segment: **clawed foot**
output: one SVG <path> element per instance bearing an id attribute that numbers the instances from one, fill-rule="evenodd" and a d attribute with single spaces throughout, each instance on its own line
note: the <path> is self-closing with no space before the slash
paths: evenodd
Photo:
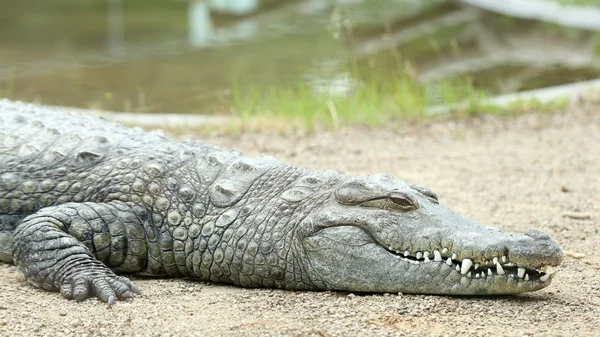
<path id="1" fill-rule="evenodd" d="M 63 281 L 60 290 L 61 295 L 69 299 L 73 299 L 80 301 L 94 296 L 110 305 L 114 304 L 115 299 L 122 299 L 134 297 L 136 295 L 141 295 L 140 291 L 135 284 L 125 277 L 114 275 L 116 274 L 94 273 L 86 273 L 83 275 L 76 275 L 67 280 Z"/>

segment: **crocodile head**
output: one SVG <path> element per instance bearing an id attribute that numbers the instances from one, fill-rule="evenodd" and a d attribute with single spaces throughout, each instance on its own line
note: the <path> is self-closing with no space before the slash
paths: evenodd
<path id="1" fill-rule="evenodd" d="M 348 291 L 421 293 L 428 294 L 507 294 L 534 291 L 548 286 L 554 274 L 546 273 L 546 267 L 559 265 L 562 259 L 562 251 L 546 234 L 532 229 L 522 234 L 506 234 L 497 229 L 483 226 L 472 220 L 459 216 L 441 205 L 433 192 L 423 186 L 409 185 L 388 175 L 375 175 L 355 178 L 348 177 L 335 186 L 335 191 L 327 195 L 324 202 L 304 219 L 299 228 L 302 244 L 300 249 L 308 262 L 308 273 L 315 283 L 322 283 L 325 288 Z"/>

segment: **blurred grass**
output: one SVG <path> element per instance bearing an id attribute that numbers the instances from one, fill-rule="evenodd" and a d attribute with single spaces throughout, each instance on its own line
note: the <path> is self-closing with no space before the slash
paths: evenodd
<path id="1" fill-rule="evenodd" d="M 301 129 L 310 131 L 336 128 L 346 126 L 360 125 L 376 127 L 398 122 L 420 120 L 428 118 L 425 110 L 427 106 L 435 104 L 450 105 L 467 101 L 481 101 L 488 97 L 488 93 L 482 89 L 476 88 L 470 80 L 449 80 L 426 86 L 419 83 L 409 75 L 399 71 L 384 78 L 383 77 L 352 75 L 356 84 L 350 90 L 349 94 L 344 96 L 318 92 L 304 82 L 282 87 L 261 88 L 249 82 L 233 81 L 232 90 L 233 113 L 238 116 L 246 127 L 253 129 L 261 129 L 264 124 L 279 125 L 278 129 L 296 130 Z"/>
<path id="2" fill-rule="evenodd" d="M 558 0 L 559 3 L 566 5 L 588 6 L 593 6 L 600 7 L 600 2 L 597 0 Z"/>
<path id="3" fill-rule="evenodd" d="M 237 135 L 243 130 L 271 131 L 275 132 L 314 131 L 334 129 L 349 126 L 390 127 L 408 122 L 432 119 L 437 117 L 427 113 L 427 108 L 433 106 L 449 106 L 450 115 L 457 117 L 485 114 L 504 115 L 516 115 L 533 111 L 553 113 L 563 111 L 568 107 L 568 100 L 561 96 L 549 102 L 541 102 L 535 99 L 525 100 L 517 100 L 507 105 L 499 106 L 490 103 L 489 99 L 495 94 L 480 86 L 476 86 L 470 77 L 453 78 L 426 84 L 419 83 L 412 75 L 410 63 L 403 62 L 397 57 L 397 63 L 386 75 L 359 67 L 353 62 L 349 66 L 353 85 L 345 95 L 330 94 L 326 92 L 318 92 L 306 82 L 297 82 L 291 85 L 262 87 L 249 79 L 243 80 L 236 78 L 232 80 L 231 93 L 232 114 L 239 117 L 240 122 L 225 126 L 225 133 Z"/>
<path id="4" fill-rule="evenodd" d="M 482 115 L 515 116 L 526 113 L 563 113 L 569 106 L 569 99 L 563 96 L 547 102 L 542 102 L 536 99 L 521 99 L 502 106 L 490 103 L 488 94 L 473 87 L 468 83 L 459 84 L 448 82 L 440 83 L 442 104 L 449 107 L 448 113 L 438 114 L 428 114 L 426 109 L 431 88 L 416 86 L 409 80 L 399 80 L 387 88 L 396 91 L 382 91 L 373 89 L 378 85 L 373 82 L 349 97 L 333 97 L 326 95 L 313 95 L 307 85 L 299 84 L 293 88 L 273 89 L 267 91 L 253 90 L 243 95 L 238 89 L 234 89 L 235 105 L 233 112 L 240 119 L 218 126 L 212 125 L 197 131 L 209 133 L 220 133 L 235 137 L 247 131 L 282 133 L 308 133 L 354 126 L 394 128 L 407 123 L 418 122 L 443 118 L 462 118 Z"/>

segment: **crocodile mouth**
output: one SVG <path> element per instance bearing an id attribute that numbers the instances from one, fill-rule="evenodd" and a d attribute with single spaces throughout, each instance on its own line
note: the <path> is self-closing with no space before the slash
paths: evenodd
<path id="1" fill-rule="evenodd" d="M 410 293 L 452 295 L 499 295 L 514 294 L 538 290 L 549 286 L 556 273 L 548 271 L 548 267 L 556 265 L 561 259 L 545 256 L 543 251 L 537 256 L 529 250 L 523 252 L 512 251 L 507 247 L 497 252 L 498 256 L 492 256 L 493 253 L 478 255 L 466 253 L 466 248 L 460 250 L 457 243 L 452 248 L 422 249 L 426 244 L 414 247 L 410 251 L 397 249 L 377 239 L 378 233 L 372 233 L 358 226 L 344 224 L 320 229 L 303 239 L 303 252 L 307 257 L 315 282 L 322 282 L 325 289 L 367 292 Z M 436 245 L 426 245 L 432 248 Z M 513 262 L 510 258 L 512 253 Z"/>
<path id="2" fill-rule="evenodd" d="M 547 282 L 555 277 L 558 271 L 551 271 L 549 266 L 543 266 L 539 268 L 535 268 L 519 266 L 511 262 L 506 255 L 482 258 L 469 258 L 459 259 L 458 254 L 450 251 L 446 248 L 436 249 L 431 252 L 426 250 L 412 252 L 395 250 L 390 247 L 380 246 L 395 258 L 415 265 L 432 263 L 445 264 L 453 269 L 463 277 L 478 279 L 483 279 L 496 276 L 503 276 L 507 278 L 513 278 L 525 282 L 539 282 L 543 283 Z"/>

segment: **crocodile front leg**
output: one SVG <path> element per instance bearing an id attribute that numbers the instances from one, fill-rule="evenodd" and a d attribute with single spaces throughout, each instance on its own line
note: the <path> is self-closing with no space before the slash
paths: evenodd
<path id="1" fill-rule="evenodd" d="M 14 248 L 13 255 L 15 263 L 28 282 L 45 290 L 58 291 L 66 298 L 80 300 L 94 296 L 107 303 L 113 303 L 116 298 L 126 298 L 140 293 L 137 287 L 125 277 L 118 276 L 112 271 L 127 272 L 137 272 L 146 268 L 147 254 L 145 234 L 143 225 L 147 215 L 144 209 L 134 208 L 121 202 L 108 203 L 68 203 L 58 206 L 44 208 L 23 220 L 14 232 Z"/>

